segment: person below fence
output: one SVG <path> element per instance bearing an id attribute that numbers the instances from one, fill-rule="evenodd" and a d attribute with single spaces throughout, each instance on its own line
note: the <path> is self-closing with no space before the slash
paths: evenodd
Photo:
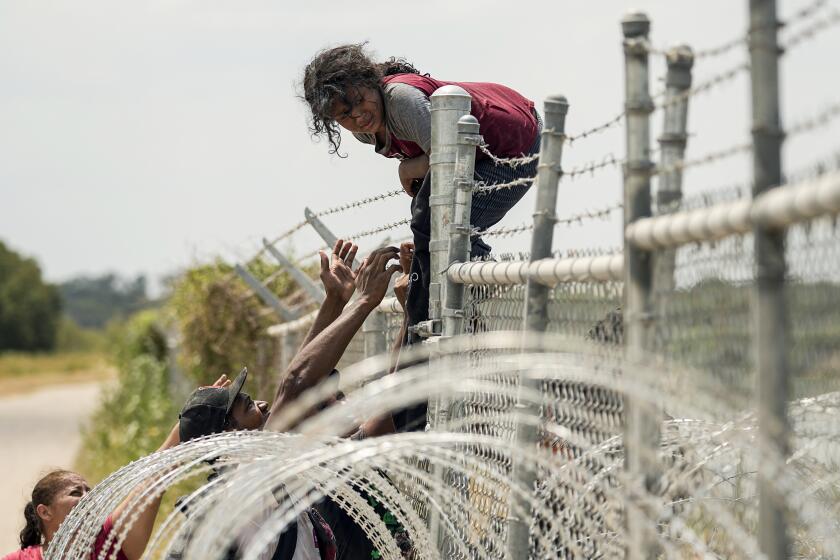
<path id="1" fill-rule="evenodd" d="M 403 188 L 412 197 L 411 220 L 415 248 L 407 306 L 409 325 L 428 319 L 430 215 L 429 198 L 431 189 L 429 167 L 432 144 L 430 95 L 440 87 L 451 84 L 463 87 L 472 97 L 471 114 L 477 118 L 489 155 L 482 150 L 477 152 L 475 179 L 487 185 L 508 183 L 536 175 L 536 158 L 515 166 L 500 163 L 494 159 L 536 155 L 539 151 L 542 123 L 533 102 L 508 87 L 499 84 L 442 81 L 421 73 L 404 59 L 391 58 L 384 62 L 375 62 L 361 43 L 344 45 L 319 52 L 304 69 L 303 96 L 311 111 L 311 132 L 327 136 L 332 153 L 338 153 L 341 141 L 341 128 L 351 133 L 360 141 L 374 146 L 376 152 L 386 157 L 399 159 L 398 175 Z M 470 224 L 481 232 L 494 225 L 528 192 L 530 181 L 507 188 L 477 193 L 472 200 Z M 475 235 L 472 240 L 471 257 L 487 257 L 491 248 Z"/>
<path id="2" fill-rule="evenodd" d="M 326 296 L 303 343 L 279 381 L 273 404 L 254 400 L 242 391 L 248 371 L 244 369 L 232 384 L 228 381 L 221 387 L 200 388 L 189 396 L 180 414 L 180 437 L 184 441 L 224 431 L 243 429 L 262 429 L 270 416 L 331 375 L 338 375 L 335 366 L 366 318 L 381 302 L 387 290 L 391 276 L 400 269 L 400 265 L 388 265 L 389 261 L 397 257 L 398 249 L 391 247 L 377 249 L 353 272 L 352 265 L 358 248 L 350 242 L 339 240 L 330 257 L 321 252 L 321 276 Z M 283 531 L 265 554 L 266 559 L 368 560 L 372 558 L 373 548 L 362 529 L 335 503 L 328 498 L 297 517 L 297 521 Z M 394 426 L 390 414 L 368 420 L 349 437 L 356 439 L 393 432 Z M 255 527 L 270 516 L 271 512 L 283 498 L 283 489 L 266 492 L 266 511 L 254 520 Z M 240 536 L 239 546 L 228 551 L 228 558 L 237 558 L 238 550 L 246 547 L 251 532 Z M 340 398 L 340 394 L 309 411 L 309 415 L 333 404 Z M 349 301 L 356 291 L 358 295 L 354 302 Z"/>
<path id="3" fill-rule="evenodd" d="M 82 475 L 72 471 L 59 469 L 46 474 L 35 485 L 31 493 L 31 499 L 26 505 L 24 511 L 25 526 L 20 533 L 20 549 L 4 556 L 1 560 L 40 560 L 61 525 L 71 511 L 91 489 Z M 93 542 L 89 558 L 95 560 L 103 555 L 120 560 L 138 560 L 142 557 L 153 529 L 156 516 L 163 496 L 156 496 L 137 513 L 117 550 L 113 542 L 109 542 L 115 527 L 119 528 L 129 504 L 144 487 L 134 490 L 105 520 Z M 177 423 L 160 447 L 159 451 L 173 447 L 179 443 Z"/>

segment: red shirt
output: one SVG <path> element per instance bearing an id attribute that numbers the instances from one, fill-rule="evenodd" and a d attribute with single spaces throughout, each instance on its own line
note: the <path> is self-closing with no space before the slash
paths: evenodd
<path id="1" fill-rule="evenodd" d="M 459 82 L 443 81 L 417 74 L 396 74 L 387 76 L 382 79 L 382 84 L 401 83 L 420 89 L 428 98 L 437 89 L 446 85 L 457 85 L 467 91 L 471 96 L 471 113 L 479 121 L 481 134 L 491 153 L 501 157 L 515 157 L 527 153 L 535 141 L 538 130 L 537 120 L 533 113 L 534 103 L 517 92 L 503 85 L 491 83 Z M 416 143 L 399 139 L 391 133 L 390 152 L 385 156 L 412 158 L 420 155 L 424 152 Z"/>
<path id="2" fill-rule="evenodd" d="M 42 553 L 42 545 L 35 545 L 11 553 L 5 556 L 1 560 L 43 560 Z M 110 515 L 103 525 L 95 540 L 93 550 L 90 556 L 91 560 L 95 560 L 105 545 L 106 540 L 113 528 L 113 523 Z M 116 556 L 117 560 L 128 560 L 121 549 Z M 111 549 L 106 557 L 110 557 Z"/>

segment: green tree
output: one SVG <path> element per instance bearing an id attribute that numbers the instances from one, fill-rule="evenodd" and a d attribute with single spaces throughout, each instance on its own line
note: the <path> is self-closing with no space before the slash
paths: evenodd
<path id="1" fill-rule="evenodd" d="M 132 280 L 122 279 L 112 273 L 96 277 L 78 277 L 62 283 L 59 286 L 65 313 L 79 325 L 84 328 L 103 328 L 112 319 L 127 318 L 136 312 L 149 306 L 146 290 L 146 278 L 141 275 Z"/>
<path id="2" fill-rule="evenodd" d="M 61 314 L 61 302 L 59 293 L 55 286 L 45 283 L 42 278 L 39 266 L 33 259 L 23 257 L 0 242 L 0 350 L 15 350 L 30 351 L 49 350 L 54 348 Z"/>

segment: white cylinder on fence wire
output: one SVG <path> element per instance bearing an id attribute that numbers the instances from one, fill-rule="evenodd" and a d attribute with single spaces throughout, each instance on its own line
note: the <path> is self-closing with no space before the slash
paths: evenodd
<path id="1" fill-rule="evenodd" d="M 530 280 L 546 287 L 553 287 L 560 283 L 620 281 L 623 279 L 623 256 L 618 254 L 587 257 L 552 258 L 535 261 L 475 262 L 453 264 L 447 271 L 448 278 L 455 283 L 469 285 L 518 285 L 525 284 Z"/>
<path id="2" fill-rule="evenodd" d="M 268 336 L 282 336 L 289 332 L 298 332 L 307 330 L 313 323 L 317 315 L 317 311 L 312 311 L 306 315 L 295 320 L 282 323 L 268 327 L 267 332 Z"/>
<path id="3" fill-rule="evenodd" d="M 840 171 L 835 171 L 797 183 L 774 188 L 751 199 L 720 203 L 710 207 L 639 220 L 627 226 L 624 238 L 636 247 L 649 251 L 683 245 L 690 243 L 715 241 L 732 235 L 747 233 L 755 227 L 777 230 L 823 216 L 833 216 L 840 213 Z"/>
<path id="4" fill-rule="evenodd" d="M 403 314 L 404 312 L 402 307 L 396 297 L 386 297 L 382 301 L 377 308 L 380 312 L 388 314 Z"/>

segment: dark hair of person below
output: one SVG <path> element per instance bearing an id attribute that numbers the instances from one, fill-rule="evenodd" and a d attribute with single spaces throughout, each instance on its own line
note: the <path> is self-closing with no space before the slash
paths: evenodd
<path id="1" fill-rule="evenodd" d="M 20 545 L 21 549 L 42 544 L 43 534 L 43 529 L 41 521 L 36 512 L 37 504 L 51 505 L 55 497 L 64 488 L 67 478 L 75 474 L 74 472 L 65 470 L 54 470 L 43 477 L 36 483 L 31 495 L 31 501 L 26 504 L 24 514 L 26 524 L 20 534 Z"/>
<path id="2" fill-rule="evenodd" d="M 357 100 L 350 97 L 348 90 L 360 88 L 378 89 L 382 78 L 389 75 L 408 73 L 421 74 L 414 66 L 403 58 L 392 57 L 383 62 L 375 62 L 365 48 L 367 43 L 346 44 L 320 51 L 305 67 L 303 79 L 303 99 L 308 105 L 311 111 L 311 119 L 310 131 L 314 137 L 325 135 L 331 147 L 330 153 L 346 158 L 338 151 L 341 141 L 340 128 L 331 115 L 332 103 L 337 99 L 352 107 Z"/>

